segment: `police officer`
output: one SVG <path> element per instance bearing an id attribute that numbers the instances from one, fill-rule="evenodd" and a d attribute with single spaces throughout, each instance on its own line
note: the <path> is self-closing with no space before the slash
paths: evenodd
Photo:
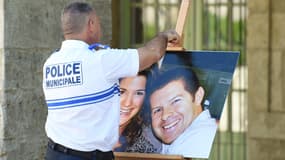
<path id="1" fill-rule="evenodd" d="M 179 36 L 176 32 L 172 30 L 160 33 L 142 47 L 137 49 L 108 49 L 94 50 L 93 47 L 100 46 L 99 41 L 101 36 L 100 21 L 94 10 L 89 4 L 82 2 L 72 2 L 63 9 L 61 20 L 63 33 L 65 39 L 62 43 L 61 48 L 47 59 L 43 67 L 43 88 L 48 109 L 48 114 L 45 127 L 48 140 L 48 144 L 46 156 L 46 160 L 109 160 L 114 159 L 112 149 L 118 139 L 120 107 L 119 106 L 119 99 L 118 78 L 129 76 L 134 76 L 140 71 L 145 69 L 155 63 L 164 55 L 167 44 L 174 45 L 178 44 Z"/>

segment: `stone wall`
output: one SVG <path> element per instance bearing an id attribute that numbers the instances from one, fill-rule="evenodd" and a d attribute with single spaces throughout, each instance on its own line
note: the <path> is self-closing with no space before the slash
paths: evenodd
<path id="1" fill-rule="evenodd" d="M 42 90 L 42 67 L 45 60 L 55 48 L 59 48 L 62 40 L 62 36 L 60 28 L 60 16 L 63 6 L 72 0 L 0 0 L 0 160 L 43 160 L 46 146 L 46 138 L 44 130 L 44 125 L 47 113 L 46 106 Z M 98 14 L 101 19 L 104 35 L 102 41 L 105 43 L 110 43 L 112 34 L 111 4 L 111 0 L 89 0 L 97 9 Z"/>
<path id="2" fill-rule="evenodd" d="M 285 154 L 284 150 L 285 146 L 285 78 L 285 34 L 284 30 L 285 22 L 285 0 L 248 0 L 249 15 L 247 21 L 247 47 L 249 74 L 249 81 L 248 98 L 249 102 L 248 106 L 248 160 L 278 160 L 285 159 Z"/>
<path id="3" fill-rule="evenodd" d="M 60 14 L 62 7 L 70 0 L 0 0 L 0 160 L 43 160 L 46 144 L 46 137 L 44 131 L 44 125 L 47 111 L 42 91 L 41 83 L 42 75 L 42 66 L 45 60 L 55 48 L 60 47 L 60 43 L 62 39 L 62 35 L 60 31 Z M 247 46 L 249 74 L 249 88 L 248 93 L 249 105 L 248 114 L 249 118 L 248 127 L 248 160 L 278 160 L 285 159 L 285 154 L 284 150 L 285 146 L 285 70 L 285 34 L 284 30 L 285 22 L 285 0 L 248 0 L 247 40 Z M 103 42 L 110 43 L 111 39 L 111 0 L 89 0 L 95 7 L 101 19 L 104 33 Z"/>

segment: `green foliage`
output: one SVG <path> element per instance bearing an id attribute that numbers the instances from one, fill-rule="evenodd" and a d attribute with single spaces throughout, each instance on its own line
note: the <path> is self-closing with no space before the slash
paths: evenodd
<path id="1" fill-rule="evenodd" d="M 214 14 L 208 12 L 203 14 L 207 15 L 207 19 L 203 20 L 204 24 L 204 28 L 203 35 L 204 33 L 203 42 L 203 49 L 208 50 L 217 50 L 240 51 L 241 55 L 240 54 L 239 64 L 241 65 L 245 65 L 246 61 L 245 50 L 245 25 L 244 20 L 240 20 L 230 21 L 225 17 L 218 16 Z"/>
<path id="2" fill-rule="evenodd" d="M 154 25 L 145 25 L 143 30 L 144 34 L 144 42 L 145 42 L 151 39 L 156 34 L 156 30 Z"/>

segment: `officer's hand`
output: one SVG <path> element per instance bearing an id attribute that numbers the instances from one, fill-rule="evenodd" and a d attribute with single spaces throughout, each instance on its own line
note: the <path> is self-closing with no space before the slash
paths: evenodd
<path id="1" fill-rule="evenodd" d="M 181 45 L 179 44 L 180 42 L 180 37 L 178 33 L 174 30 L 169 30 L 167 31 L 161 32 L 160 34 L 164 35 L 167 39 L 168 43 L 167 46 L 169 47 L 173 47 Z"/>

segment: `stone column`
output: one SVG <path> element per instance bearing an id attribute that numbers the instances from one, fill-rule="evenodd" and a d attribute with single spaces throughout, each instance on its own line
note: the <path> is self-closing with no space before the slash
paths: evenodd
<path id="1" fill-rule="evenodd" d="M 248 103 L 248 116 L 249 120 L 248 125 L 248 160 L 254 160 L 256 159 L 261 160 L 285 159 L 285 154 L 284 150 L 285 146 L 285 78 L 285 34 L 284 30 L 285 22 L 285 0 L 248 0 L 248 12 L 249 14 L 247 22 L 247 51 L 249 74 Z"/>
<path id="2" fill-rule="evenodd" d="M 63 39 L 60 27 L 60 16 L 63 6 L 71 0 L 0 0 L 0 160 L 33 160 L 44 159 L 47 139 L 45 134 L 44 127 L 47 111 L 42 89 L 42 67 L 45 60 L 51 53 L 54 49 L 59 48 Z M 110 43 L 112 33 L 111 16 L 111 0 L 89 0 L 95 7 L 101 20 L 104 34 L 103 43 Z"/>

